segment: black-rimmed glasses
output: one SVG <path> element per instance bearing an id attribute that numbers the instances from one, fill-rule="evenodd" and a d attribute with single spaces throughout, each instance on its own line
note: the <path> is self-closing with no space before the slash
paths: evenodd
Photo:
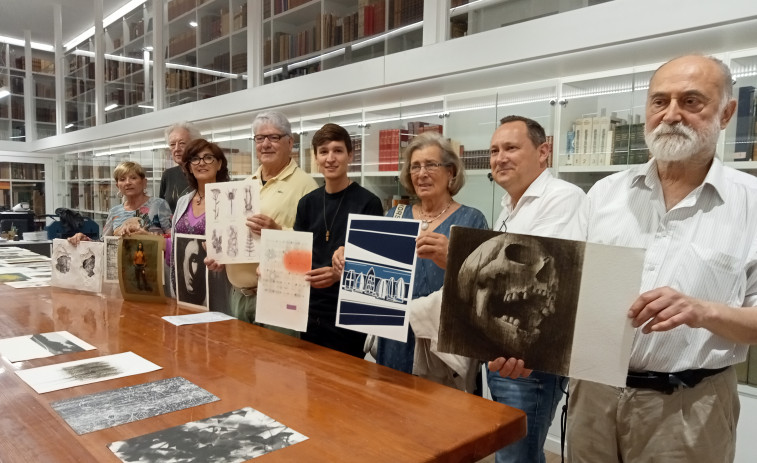
<path id="1" fill-rule="evenodd" d="M 195 156 L 190 159 L 190 163 L 193 165 L 198 165 L 202 162 L 201 161 L 205 164 L 211 164 L 215 162 L 217 158 L 211 155 L 206 155 L 208 156 L 201 157 Z"/>
<path id="2" fill-rule="evenodd" d="M 272 143 L 276 143 L 280 141 L 280 140 L 285 137 L 289 134 L 270 134 L 266 135 L 255 135 L 253 138 L 256 144 L 262 144 L 266 138 Z"/>

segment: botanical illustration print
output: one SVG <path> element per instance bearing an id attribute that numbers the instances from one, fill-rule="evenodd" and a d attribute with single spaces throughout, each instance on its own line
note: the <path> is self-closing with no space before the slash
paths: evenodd
<path id="1" fill-rule="evenodd" d="M 259 235 L 251 234 L 246 224 L 247 218 L 259 212 L 258 208 L 260 191 L 260 185 L 258 181 L 247 180 L 241 181 L 214 183 L 206 185 L 206 195 L 210 199 L 208 205 L 209 209 L 206 215 L 206 238 L 209 243 L 208 256 L 217 262 L 222 264 L 245 263 L 258 262 Z"/>
<path id="2" fill-rule="evenodd" d="M 52 407 L 79 435 L 144 419 L 220 400 L 215 396 L 180 376 L 157 381 L 66 399 L 51 403 Z"/>
<path id="3" fill-rule="evenodd" d="M 124 462 L 141 462 L 168 463 L 191 462 L 216 463 L 239 463 L 306 440 L 306 436 L 249 407 L 241 409 L 134 438 L 109 444 L 110 450 Z"/>

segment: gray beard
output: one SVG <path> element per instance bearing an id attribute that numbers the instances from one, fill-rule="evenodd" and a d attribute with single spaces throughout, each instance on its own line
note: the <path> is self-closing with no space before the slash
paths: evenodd
<path id="1" fill-rule="evenodd" d="M 651 131 L 645 130 L 645 141 L 650 151 L 656 160 L 667 162 L 672 162 L 688 160 L 704 152 L 714 153 L 720 130 L 719 120 L 714 119 L 712 123 L 701 132 L 697 132 L 690 127 L 682 123 L 672 125 L 662 122 Z"/>

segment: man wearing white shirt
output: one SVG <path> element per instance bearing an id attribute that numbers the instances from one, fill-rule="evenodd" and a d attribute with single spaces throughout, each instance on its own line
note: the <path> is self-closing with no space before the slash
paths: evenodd
<path id="1" fill-rule="evenodd" d="M 608 306 L 608 310 L 626 310 L 637 330 L 632 349 L 626 388 L 619 388 L 583 381 L 571 381 L 568 420 L 568 455 L 571 463 L 648 461 L 683 462 L 729 462 L 734 460 L 739 403 L 734 365 L 745 360 L 749 343 L 757 343 L 757 223 L 757 178 L 724 166 L 715 155 L 717 140 L 736 110 L 730 70 L 718 59 L 690 54 L 662 65 L 651 78 L 646 105 L 646 142 L 654 158 L 646 164 L 613 175 L 598 182 L 589 193 L 590 207 L 588 241 L 646 249 L 640 297 L 629 308 Z"/>
<path id="2" fill-rule="evenodd" d="M 490 162 L 493 178 L 506 192 L 502 200 L 503 209 L 493 229 L 507 232 L 585 241 L 587 224 L 586 196 L 582 190 L 573 184 L 554 178 L 547 168 L 547 160 L 550 153 L 544 130 L 536 121 L 521 116 L 506 116 L 492 137 L 490 149 Z M 525 411 L 527 415 L 527 434 L 525 438 L 498 451 L 495 458 L 497 463 L 512 462 L 545 462 L 543 448 L 549 428 L 563 393 L 563 377 L 536 371 L 525 377 L 518 377 L 524 365 L 520 360 L 499 358 L 491 363 L 488 382 L 492 397 L 497 401 Z M 519 362 L 521 370 L 512 377 L 500 376 L 500 370 L 506 374 L 512 372 L 503 366 Z"/>

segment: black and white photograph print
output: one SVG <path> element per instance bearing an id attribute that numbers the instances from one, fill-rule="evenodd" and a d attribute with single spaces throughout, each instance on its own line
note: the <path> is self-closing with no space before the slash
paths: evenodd
<path id="1" fill-rule="evenodd" d="M 118 283 L 118 249 L 120 237 L 114 236 L 107 236 L 103 238 L 105 250 L 104 267 L 105 265 L 104 276 L 104 282 L 109 283 Z"/>
<path id="2" fill-rule="evenodd" d="M 50 365 L 22 370 L 16 370 L 17 375 L 39 394 L 107 380 L 144 373 L 161 369 L 161 367 L 131 352 L 122 353 Z"/>
<path id="3" fill-rule="evenodd" d="M 51 403 L 52 408 L 66 421 L 76 433 L 80 435 L 196 406 L 218 401 L 218 397 L 182 377 L 174 377 L 152 382 L 62 400 Z"/>
<path id="4" fill-rule="evenodd" d="M 248 407 L 134 438 L 109 444 L 109 449 L 124 462 L 178 463 L 183 462 L 212 463 L 240 463 L 304 441 L 307 437 L 263 414 L 249 407 Z"/>
<path id="5" fill-rule="evenodd" d="M 411 300 L 414 270 L 416 261 L 415 242 L 420 229 L 420 221 L 349 214 L 345 248 L 345 263 L 340 285 L 336 326 L 405 342 L 407 338 L 408 319 L 407 314 L 407 304 Z"/>
<path id="6" fill-rule="evenodd" d="M 208 310 L 207 270 L 204 261 L 207 253 L 203 245 L 205 241 L 204 236 L 198 235 L 177 234 L 174 239 L 174 245 L 175 290 L 178 304 L 202 310 Z"/>
<path id="7" fill-rule="evenodd" d="M 75 247 L 65 239 L 54 239 L 52 246 L 52 263 L 51 286 L 94 292 L 101 292 L 104 267 L 103 262 L 104 258 L 103 243 L 95 241 L 82 241 Z"/>
<path id="8" fill-rule="evenodd" d="M 568 375 L 585 246 L 583 242 L 458 227 L 452 227 L 444 286 L 438 348 L 442 351 L 484 360 L 489 360 L 502 356 L 523 359 L 528 368 L 563 375 Z"/>
<path id="9" fill-rule="evenodd" d="M 7 358 L 11 362 L 15 362 L 47 357 L 95 349 L 95 347 L 85 342 L 77 337 L 66 331 L 41 333 L 10 338 L 0 339 L 0 354 Z"/>

